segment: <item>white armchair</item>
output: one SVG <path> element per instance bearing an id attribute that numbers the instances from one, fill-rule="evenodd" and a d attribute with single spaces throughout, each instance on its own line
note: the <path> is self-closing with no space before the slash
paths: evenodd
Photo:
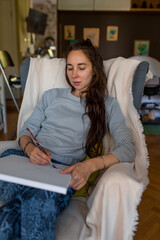
<path id="1" fill-rule="evenodd" d="M 125 163 L 115 164 L 104 172 L 100 178 L 94 189 L 88 197 L 78 197 L 72 198 L 69 205 L 57 219 L 56 236 L 56 240 L 68 240 L 72 239 L 76 240 L 128 240 L 133 238 L 138 215 L 137 208 L 144 190 L 148 182 L 147 169 L 148 164 L 147 157 L 147 151 L 144 140 L 143 131 L 139 118 L 138 112 L 143 91 L 144 84 L 148 68 L 148 64 L 144 62 L 139 65 L 139 61 L 131 59 L 118 58 L 113 60 L 104 61 L 105 72 L 108 77 L 108 86 L 109 94 L 117 98 L 128 125 L 130 129 L 136 144 L 136 155 L 135 164 Z M 25 86 L 25 90 L 18 121 L 18 132 L 21 127 L 32 111 L 33 108 L 42 95 L 43 91 L 53 87 L 68 87 L 65 80 L 65 59 L 31 59 L 26 63 L 27 75 L 24 71 L 25 79 L 28 75 L 26 86 L 23 82 L 21 87 Z M 2 141 L 0 144 L 0 153 L 6 149 L 11 148 L 18 148 L 17 141 Z M 112 147 L 112 141 L 106 141 L 104 138 L 105 153 Z M 23 79 L 22 75 L 25 67 L 26 61 L 24 61 L 22 65 L 21 79 Z M 135 109 L 133 103 L 132 90 L 133 92 Z M 105 144 L 109 142 L 111 144 Z M 123 96 L 125 92 L 125 97 Z"/>
<path id="2" fill-rule="evenodd" d="M 18 149 L 19 147 L 16 140 L 12 140 L 8 141 L 0 141 L 0 156 L 5 150 L 10 149 Z"/>

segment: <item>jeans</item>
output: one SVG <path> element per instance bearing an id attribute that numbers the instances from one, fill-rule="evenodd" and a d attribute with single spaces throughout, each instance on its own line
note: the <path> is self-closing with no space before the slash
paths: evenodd
<path id="1" fill-rule="evenodd" d="M 6 203 L 0 208 L 0 239 L 7 240 L 55 240 L 55 228 L 56 218 L 68 205 L 71 198 L 75 191 L 72 188 L 68 188 L 67 194 L 65 195 L 58 193 L 34 188 L 8 182 L 0 181 L 0 199 Z M 13 154 L 17 155 L 26 156 L 23 151 L 15 150 L 8 150 L 1 155 L 1 157 Z"/>

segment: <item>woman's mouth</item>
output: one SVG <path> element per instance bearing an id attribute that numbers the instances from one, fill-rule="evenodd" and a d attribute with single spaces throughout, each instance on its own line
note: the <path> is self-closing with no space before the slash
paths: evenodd
<path id="1" fill-rule="evenodd" d="M 74 86 L 76 86 L 80 85 L 80 82 L 76 81 L 77 82 L 73 82 Z"/>

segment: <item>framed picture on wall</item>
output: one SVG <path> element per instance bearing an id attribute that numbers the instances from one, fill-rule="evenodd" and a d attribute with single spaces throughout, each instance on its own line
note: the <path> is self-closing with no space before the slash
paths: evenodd
<path id="1" fill-rule="evenodd" d="M 117 41 L 118 39 L 118 26 L 107 26 L 106 35 L 106 40 L 109 41 Z"/>
<path id="2" fill-rule="evenodd" d="M 99 46 L 99 41 L 100 29 L 98 28 L 84 28 L 83 31 L 83 38 L 85 39 L 89 38 L 87 39 L 90 39 L 94 47 L 98 48 Z"/>
<path id="3" fill-rule="evenodd" d="M 135 40 L 134 43 L 134 54 L 132 55 L 137 56 L 148 56 L 149 54 L 150 41 L 148 40 Z"/>
<path id="4" fill-rule="evenodd" d="M 64 40 L 75 40 L 75 25 L 64 25 Z"/>

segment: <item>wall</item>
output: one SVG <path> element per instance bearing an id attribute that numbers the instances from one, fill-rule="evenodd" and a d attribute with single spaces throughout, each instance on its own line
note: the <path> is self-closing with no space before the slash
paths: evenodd
<path id="1" fill-rule="evenodd" d="M 16 6 L 15 1 L 9 0 L 0 0 L 0 42 L 0 50 L 4 50 L 8 51 L 12 58 L 15 64 L 16 68 L 17 71 L 18 69 L 18 46 L 17 35 L 16 16 Z"/>
<path id="2" fill-rule="evenodd" d="M 18 37 L 19 55 L 19 60 L 20 64 L 22 60 L 25 56 L 26 57 L 27 50 L 29 41 L 28 42 L 29 36 L 27 32 L 27 22 L 26 20 L 28 16 L 29 10 L 29 9 L 31 6 L 31 1 L 29 0 L 15 0 L 16 2 L 16 11 L 17 19 Z"/>
<path id="3" fill-rule="evenodd" d="M 33 8 L 44 13 L 47 13 L 48 15 L 47 24 L 44 35 L 35 35 L 35 42 L 34 46 L 36 50 L 39 47 L 43 47 L 44 45 L 44 39 L 49 36 L 53 37 L 55 41 L 55 45 L 57 45 L 57 6 L 55 0 L 48 0 L 44 1 L 40 0 L 33 0 Z"/>
<path id="4" fill-rule="evenodd" d="M 0 33 L 1 31 L 0 38 L 0 49 L 3 50 L 7 50 L 11 56 L 15 65 L 15 69 L 17 73 L 18 75 L 19 73 L 19 68 L 22 58 L 23 53 L 26 51 L 25 45 L 25 41 L 24 40 L 26 36 L 26 17 L 28 13 L 28 11 L 30 0 L 0 0 Z M 17 89 L 16 90 L 14 89 L 13 91 L 15 95 L 16 98 L 19 98 L 21 96 L 21 92 Z M 6 98 L 10 98 L 11 97 L 6 84 L 5 85 L 5 92 Z M 9 74 L 13 74 L 8 67 L 6 70 L 6 74 L 9 75 Z"/>
<path id="5" fill-rule="evenodd" d="M 159 36 L 160 28 L 160 12 L 101 12 L 87 11 L 83 12 L 77 11 L 58 11 L 58 44 L 59 42 L 58 55 L 59 57 L 63 57 L 66 50 L 70 44 L 70 40 L 64 40 L 64 25 L 75 25 L 76 29 L 76 39 L 83 37 L 83 27 L 100 27 L 100 45 L 99 50 L 103 58 L 103 59 L 107 59 L 120 56 L 129 57 L 133 55 L 134 44 L 134 40 L 150 40 L 150 48 L 149 55 L 156 58 L 160 61 L 160 40 Z M 119 27 L 119 32 L 118 41 L 112 42 L 106 41 L 106 25 L 115 25 Z"/>
<path id="6" fill-rule="evenodd" d="M 15 67 L 18 72 L 19 68 L 19 67 L 22 60 L 22 57 L 25 56 L 27 49 L 27 39 L 28 37 L 27 32 L 26 17 L 28 16 L 28 12 L 30 5 L 30 0 L 0 0 L 0 33 L 1 31 L 0 38 L 0 49 L 5 50 L 7 50 L 11 55 L 15 64 Z"/>

